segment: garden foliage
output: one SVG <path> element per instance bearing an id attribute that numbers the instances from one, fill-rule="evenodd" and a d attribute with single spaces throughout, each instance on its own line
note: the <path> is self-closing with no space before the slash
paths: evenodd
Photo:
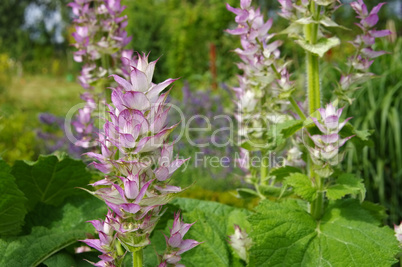
<path id="1" fill-rule="evenodd" d="M 379 138 L 386 136 L 385 125 L 391 125 L 393 130 L 387 141 L 379 140 L 383 156 L 387 146 L 400 146 L 400 126 L 398 120 L 398 98 L 393 99 L 401 83 L 392 85 L 380 82 L 382 93 L 370 88 L 366 97 L 372 106 L 377 99 L 382 101 L 364 116 L 365 109 L 349 118 L 352 103 L 361 104 L 361 86 L 376 77 L 370 70 L 374 60 L 388 52 L 377 49 L 376 40 L 392 34 L 389 30 L 377 30 L 378 14 L 385 3 L 379 3 L 370 10 L 362 0 L 349 4 L 356 14 L 358 32 L 349 44 L 355 53 L 336 68 L 340 72 L 330 87 L 323 74 L 323 58 L 340 45 L 346 45 L 338 31 L 348 30 L 332 18 L 340 4 L 334 0 L 279 0 L 280 15 L 289 24 L 277 34 L 273 32 L 274 19 L 265 19 L 265 14 L 248 0 L 227 4 L 228 13 L 217 1 L 211 0 L 194 5 L 185 4 L 181 10 L 171 10 L 176 1 L 139 1 L 130 8 L 146 11 L 157 9 L 156 24 L 167 31 L 165 38 L 174 38 L 165 46 L 154 46 L 166 52 L 169 66 L 179 63 L 173 70 L 160 70 L 173 75 L 182 67 L 185 76 L 194 71 L 184 60 L 193 51 L 184 35 L 188 27 L 222 27 L 211 23 L 213 16 L 220 16 L 225 27 L 234 12 L 234 23 L 226 33 L 240 38 L 240 47 L 233 50 L 239 58 L 238 86 L 232 88 L 235 111 L 234 117 L 237 122 L 237 144 L 241 157 L 234 159 L 244 175 L 242 185 L 235 196 L 250 204 L 258 200 L 256 207 L 249 210 L 213 202 L 177 197 L 187 189 L 177 185 L 178 171 L 189 160 L 174 153 L 175 143 L 169 143 L 169 138 L 181 120 L 170 115 L 169 94 L 176 79 L 154 82 L 157 60 L 149 61 L 149 55 L 124 49 L 131 39 L 126 32 L 127 21 L 139 20 L 122 15 L 125 8 L 118 0 L 76 0 L 69 4 L 75 16 L 75 61 L 84 63 L 79 80 L 86 93 L 81 94 L 85 103 L 72 123 L 78 136 L 76 145 L 87 150 L 83 158 L 94 160 L 89 165 L 63 154 L 40 156 L 37 161 L 18 160 L 11 166 L 0 159 L 0 266 L 161 266 L 393 266 L 401 255 L 402 224 L 392 229 L 382 224 L 388 217 L 384 207 L 366 200 L 367 185 L 384 186 L 368 179 L 374 168 L 365 162 L 366 169 L 353 168 L 362 150 L 366 156 L 374 153 L 367 146 L 372 144 L 370 125 L 380 130 Z M 211 103 L 219 104 L 221 100 L 202 92 L 194 94 L 185 87 L 183 100 L 187 115 L 201 113 L 208 118 L 227 111 L 219 106 L 216 111 Z M 306 87 L 299 86 L 292 62 L 281 50 L 284 43 L 294 45 L 306 58 Z M 234 147 L 228 146 L 223 149 L 201 148 L 203 154 L 234 154 Z M 61 148 L 67 139 L 41 133 L 43 138 L 56 140 L 56 148 Z M 171 29 L 164 28 L 161 18 L 175 21 L 179 17 L 183 19 Z M 395 170 L 395 178 L 400 176 L 393 161 L 380 161 L 376 164 Z M 65 127 L 65 122 L 44 114 L 43 121 Z M 212 174 L 224 177 L 236 170 L 232 166 Z M 204 142 L 209 136 L 195 134 L 190 137 L 198 142 Z M 222 133 L 215 141 L 234 141 Z M 395 159 L 401 159 L 400 149 L 391 150 Z M 384 187 L 379 202 L 387 205 Z M 173 42 L 181 48 L 169 54 Z M 391 197 L 392 204 L 399 203 L 397 193 Z M 210 2 L 209 13 L 200 13 L 206 6 Z M 189 39 L 207 38 L 194 33 Z M 199 66 L 198 73 L 204 73 L 206 66 Z M 149 34 L 156 34 L 159 29 L 151 28 Z M 279 162 L 273 161 L 275 155 L 283 159 Z M 216 123 L 215 127 L 225 128 L 224 124 Z M 209 36 L 213 45 L 216 36 Z M 380 126 L 375 119 L 381 117 Z M 194 120 L 201 126 L 205 122 Z"/>

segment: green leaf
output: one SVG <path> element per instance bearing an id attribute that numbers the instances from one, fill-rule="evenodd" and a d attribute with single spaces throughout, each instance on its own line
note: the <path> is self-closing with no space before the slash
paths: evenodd
<path id="1" fill-rule="evenodd" d="M 316 22 L 312 17 L 312 16 L 308 17 L 304 17 L 297 20 L 294 22 L 302 25 L 314 24 L 317 24 L 317 20 Z"/>
<path id="2" fill-rule="evenodd" d="M 344 30 L 349 30 L 349 29 L 345 27 L 340 25 L 335 22 L 330 18 L 326 16 L 322 16 L 322 17 L 319 22 L 321 24 L 326 27 L 335 27 L 340 28 Z"/>
<path id="3" fill-rule="evenodd" d="M 301 120 L 295 120 L 293 121 L 284 127 L 282 128 L 281 133 L 282 134 L 284 138 L 288 138 L 294 134 L 302 128 L 303 128 L 304 122 Z"/>
<path id="4" fill-rule="evenodd" d="M 284 30 L 278 33 L 279 34 L 289 34 L 287 35 L 291 38 L 300 38 L 301 35 L 303 35 L 303 25 L 295 22 L 293 22 Z"/>
<path id="5" fill-rule="evenodd" d="M 90 175 L 86 170 L 85 164 L 81 161 L 72 159 L 67 157 L 60 160 L 52 154 L 51 156 L 40 156 L 37 162 L 17 161 L 12 168 L 11 172 L 15 177 L 18 186 L 28 199 L 28 210 L 32 210 L 37 203 L 40 202 L 56 206 L 62 204 L 65 198 L 69 196 L 82 193 L 83 192 L 75 187 L 84 187 L 89 183 Z"/>
<path id="6" fill-rule="evenodd" d="M 360 199 L 361 203 L 364 199 L 365 193 L 365 188 L 362 179 L 357 178 L 352 174 L 341 174 L 337 179 L 335 184 L 331 186 L 329 186 L 326 190 L 326 194 L 329 200 L 336 200 L 341 198 L 349 194 L 358 194 L 360 195 Z"/>
<path id="7" fill-rule="evenodd" d="M 251 234 L 254 244 L 250 251 L 250 266 L 326 266 L 341 267 L 348 266 L 355 267 L 366 266 L 387 267 L 397 262 L 394 256 L 399 250 L 397 241 L 392 230 L 388 227 L 379 227 L 379 221 L 375 218 L 354 199 L 332 201 L 326 209 L 321 221 L 317 221 L 301 206 L 294 200 L 278 203 L 267 201 L 262 202 L 257 208 L 258 212 L 249 218 L 253 228 Z"/>
<path id="8" fill-rule="evenodd" d="M 254 190 L 247 188 L 239 188 L 236 190 L 238 194 L 238 197 L 247 199 L 248 198 L 252 198 L 259 197 L 258 193 Z"/>
<path id="9" fill-rule="evenodd" d="M 314 0 L 315 3 L 322 6 L 327 6 L 336 2 L 335 0 Z"/>
<path id="10" fill-rule="evenodd" d="M 285 190 L 287 189 L 281 186 L 269 185 L 259 185 L 259 190 L 261 193 L 263 195 L 268 198 L 276 197 L 277 198 L 281 196 L 281 197 L 285 197 L 290 195 L 293 194 L 292 190 Z"/>
<path id="11" fill-rule="evenodd" d="M 295 194 L 310 202 L 317 198 L 317 188 L 314 187 L 312 182 L 309 178 L 309 177 L 304 174 L 300 173 L 292 173 L 286 178 L 285 179 L 285 183 L 288 185 L 293 187 Z"/>
<path id="12" fill-rule="evenodd" d="M 60 252 L 55 254 L 43 262 L 47 267 L 67 267 L 76 266 L 77 264 L 73 257 L 73 256 L 68 253 L 64 252 Z"/>
<path id="13" fill-rule="evenodd" d="M 15 182 L 15 178 L 10 174 L 2 171 L 7 171 L 7 169 L 3 167 L 0 173 L 0 236 L 7 235 L 16 235 L 19 233 L 24 222 L 24 218 L 27 212 L 25 205 L 27 199 L 25 197 L 23 193 L 18 188 Z M 7 166 L 3 161 L 0 161 L 0 165 Z"/>
<path id="14" fill-rule="evenodd" d="M 301 173 L 301 169 L 291 166 L 281 166 L 283 167 L 272 168 L 269 173 L 270 176 L 275 176 L 276 180 L 277 181 L 281 181 L 292 173 Z"/>
<path id="15" fill-rule="evenodd" d="M 11 168 L 5 161 L 1 160 L 1 157 L 0 159 L 0 172 L 9 173 L 11 169 Z"/>
<path id="16" fill-rule="evenodd" d="M 234 266 L 238 260 L 233 257 L 231 250 L 227 241 L 227 236 L 234 233 L 234 224 L 238 224 L 240 227 L 249 231 L 250 228 L 246 218 L 250 213 L 249 211 L 232 207 L 215 202 L 203 201 L 192 199 L 177 198 L 171 203 L 182 211 L 185 222 L 189 223 L 195 222 L 185 237 L 185 239 L 193 239 L 204 243 L 187 252 L 182 255 L 183 259 L 181 263 L 188 267 L 193 266 Z"/>
<path id="17" fill-rule="evenodd" d="M 320 38 L 316 44 L 311 44 L 307 42 L 304 40 L 296 40 L 295 42 L 300 45 L 303 49 L 307 51 L 317 55 L 321 57 L 329 50 L 334 47 L 340 44 L 340 42 L 339 38 L 335 37 L 331 37 L 331 38 Z"/>
<path id="18" fill-rule="evenodd" d="M 54 254 L 66 247 L 80 240 L 85 239 L 87 233 L 94 233 L 94 229 L 91 224 L 85 222 L 86 221 L 103 217 L 106 212 L 106 208 L 103 202 L 95 198 L 91 197 L 87 199 L 73 198 L 65 205 L 59 209 L 59 213 L 53 214 L 49 218 L 45 217 L 33 223 L 31 221 L 32 228 L 30 234 L 14 238 L 8 238 L 0 239 L 0 255 L 2 255 L 0 262 L 0 266 L 8 267 L 21 266 L 35 266 L 49 258 Z M 47 211 L 44 207 L 36 214 L 41 215 Z"/>
<path id="19" fill-rule="evenodd" d="M 245 149 L 249 151 L 259 151 L 263 149 L 266 149 L 268 146 L 266 142 L 266 141 L 259 139 L 251 139 L 242 143 L 240 146 Z"/>
<path id="20" fill-rule="evenodd" d="M 339 133 L 342 138 L 344 138 L 349 137 L 353 135 L 355 136 L 349 140 L 355 145 L 356 149 L 361 149 L 366 146 L 373 146 L 373 142 L 370 137 L 373 132 L 372 130 L 364 130 L 358 131 L 360 130 L 355 130 L 353 125 L 349 123 L 346 123 L 345 125 Z"/>
<path id="21" fill-rule="evenodd" d="M 292 131 L 293 127 L 298 127 L 295 125 L 298 125 L 298 121 L 293 120 L 289 120 L 281 123 L 274 123 L 269 127 L 268 132 L 268 148 L 271 149 L 277 149 L 277 148 L 282 146 L 286 143 L 287 139 L 284 135 L 282 131 L 286 133 L 288 133 Z"/>

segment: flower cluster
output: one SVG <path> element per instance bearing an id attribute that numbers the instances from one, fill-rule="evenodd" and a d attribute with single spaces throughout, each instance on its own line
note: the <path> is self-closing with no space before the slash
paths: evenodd
<path id="1" fill-rule="evenodd" d="M 75 32 L 72 34 L 76 42 L 74 45 L 78 50 L 74 53 L 74 61 L 84 63 L 79 80 L 82 87 L 88 91 L 81 96 L 86 103 L 85 107 L 80 110 L 75 126 L 76 131 L 83 137 L 75 144 L 86 148 L 90 146 L 90 142 L 93 138 L 94 124 L 92 115 L 97 108 L 96 103 L 105 103 L 104 89 L 107 87 L 106 77 L 110 74 L 120 72 L 120 59 L 125 53 L 124 47 L 130 42 L 131 37 L 128 37 L 125 28 L 127 24 L 126 16 L 120 16 L 125 7 L 121 5 L 120 0 L 76 0 L 69 4 L 76 18 L 74 19 L 75 27 Z M 100 91 L 96 92 L 96 87 L 99 87 Z"/>
<path id="2" fill-rule="evenodd" d="M 342 139 L 340 137 L 339 132 L 351 118 L 348 118 L 342 122 L 339 122 L 343 108 L 337 110 L 331 103 L 324 108 L 317 109 L 321 116 L 321 124 L 317 118 L 311 117 L 314 123 L 323 134 L 321 135 L 312 135 L 310 137 L 316 147 L 311 147 L 307 146 L 311 156 L 311 158 L 316 167 L 316 172 L 322 177 L 327 177 L 333 173 L 332 166 L 337 166 L 344 156 L 339 153 L 339 148 L 343 146 L 352 136 Z"/>
<path id="3" fill-rule="evenodd" d="M 234 89 L 237 99 L 237 103 L 238 113 L 236 117 L 239 122 L 241 128 L 239 134 L 246 137 L 250 134 L 255 138 L 261 138 L 264 121 L 273 117 L 278 117 L 286 106 L 286 102 L 279 100 L 288 98 L 294 89 L 293 84 L 290 80 L 288 71 L 286 68 L 287 63 L 280 59 L 280 52 L 278 48 L 283 42 L 279 40 L 269 42 L 276 34 L 268 33 L 273 23 L 272 19 L 265 21 L 259 9 L 254 9 L 251 5 L 251 0 L 240 0 L 240 8 L 234 8 L 227 4 L 227 9 L 237 15 L 235 19 L 239 26 L 233 30 L 227 30 L 228 33 L 240 36 L 242 48 L 237 48 L 235 51 L 243 62 L 237 64 L 239 68 L 243 71 L 243 75 L 239 77 L 239 87 Z M 260 131 L 250 130 L 251 128 L 256 129 L 260 128 Z M 269 98 L 272 101 L 264 101 Z"/>
<path id="4" fill-rule="evenodd" d="M 350 68 L 348 73 L 342 75 L 339 83 L 339 87 L 336 92 L 340 97 L 342 99 L 351 103 L 353 99 L 348 96 L 353 90 L 355 85 L 362 83 L 368 80 L 373 74 L 367 71 L 374 61 L 374 58 L 378 57 L 386 53 L 385 51 L 374 51 L 373 46 L 375 43 L 375 39 L 387 36 L 391 34 L 391 31 L 387 30 L 376 30 L 375 27 L 379 19 L 377 14 L 385 3 L 381 3 L 376 6 L 369 12 L 363 0 L 359 0 L 351 3 L 351 6 L 355 11 L 360 22 L 355 24 L 364 32 L 361 34 L 356 36 L 355 40 L 350 43 L 356 48 L 356 56 L 350 58 L 348 63 Z"/>
<path id="5" fill-rule="evenodd" d="M 120 60 L 121 54 L 124 47 L 131 41 L 131 37 L 127 37 L 127 32 L 124 30 L 127 25 L 126 16 L 120 16 L 125 7 L 121 5 L 120 0 L 76 0 L 69 4 L 73 12 L 78 17 L 74 20 L 76 31 L 72 34 L 76 41 L 74 46 L 79 50 L 73 53 L 75 61 L 85 63 L 79 80 L 84 88 L 89 89 L 92 83 L 100 78 L 105 77 L 109 71 L 106 66 L 99 66 L 96 61 L 107 55 L 111 56 L 115 61 Z"/>
<path id="6" fill-rule="evenodd" d="M 118 86 L 112 89 L 111 97 L 113 105 L 109 105 L 109 116 L 104 125 L 103 130 L 99 135 L 101 150 L 100 154 L 92 152 L 86 154 L 97 161 L 92 165 L 105 174 L 105 178 L 93 184 L 93 186 L 103 186 L 91 193 L 104 200 L 110 210 L 104 224 L 108 230 L 99 232 L 100 241 L 87 241 L 87 244 L 97 249 L 103 253 L 102 260 L 115 260 L 116 253 L 115 243 L 117 239 L 127 251 L 133 251 L 149 244 L 149 236 L 163 212 L 162 207 L 172 198 L 173 194 L 181 191 L 180 187 L 168 185 L 168 178 L 187 160 L 173 158 L 173 146 L 166 143 L 167 137 L 177 124 L 171 127 L 166 127 L 166 120 L 169 109 L 165 101 L 169 92 L 162 93 L 175 79 L 170 79 L 158 84 L 151 83 L 156 61 L 148 63 L 148 55 L 139 55 L 131 60 L 127 59 L 131 65 L 130 81 L 116 75 L 112 75 Z"/>
<path id="7" fill-rule="evenodd" d="M 186 224 L 181 222 L 180 216 L 180 212 L 177 212 L 174 217 L 173 227 L 170 230 L 170 237 L 165 236 L 166 244 L 167 244 L 167 248 L 163 256 L 161 256 L 161 262 L 158 267 L 177 266 L 185 266 L 178 263 L 181 259 L 181 254 L 195 247 L 201 243 L 194 240 L 189 239 L 183 240 L 184 235 L 185 235 L 193 224 Z"/>
<path id="8" fill-rule="evenodd" d="M 107 266 L 118 266 L 118 263 L 122 261 L 124 255 L 119 255 L 115 247 L 118 246 L 117 241 L 114 234 L 116 229 L 119 225 L 119 218 L 115 218 L 115 217 L 111 211 L 108 211 L 105 221 L 101 220 L 95 220 L 89 221 L 94 227 L 97 231 L 99 235 L 99 239 L 87 239 L 83 241 L 88 245 L 103 253 L 98 257 L 102 260 L 97 263 L 89 262 L 98 267 Z"/>
<path id="9" fill-rule="evenodd" d="M 234 234 L 229 236 L 230 240 L 229 241 L 230 244 L 234 250 L 241 259 L 247 262 L 247 254 L 252 244 L 252 240 L 248 236 L 248 234 L 237 225 L 234 225 L 235 229 L 235 230 Z"/>

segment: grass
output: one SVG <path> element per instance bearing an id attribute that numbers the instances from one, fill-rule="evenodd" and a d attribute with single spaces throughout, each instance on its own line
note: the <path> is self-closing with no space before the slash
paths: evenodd
<path id="1" fill-rule="evenodd" d="M 401 128 L 402 102 L 402 83 L 400 76 L 402 69 L 402 38 L 399 38 L 396 44 L 389 44 L 385 43 L 379 48 L 390 52 L 390 55 L 386 55 L 376 60 L 372 67 L 372 71 L 379 76 L 366 83 L 358 92 L 356 96 L 356 101 L 347 110 L 348 117 L 353 117 L 352 122 L 356 129 L 361 130 L 373 130 L 372 139 L 374 145 L 371 147 L 366 147 L 361 151 L 355 149 L 351 147 L 346 158 L 347 171 L 356 173 L 359 176 L 364 179 L 367 190 L 367 199 L 374 202 L 379 203 L 387 208 L 390 215 L 388 223 L 399 223 L 402 218 L 402 211 L 400 207 L 402 204 L 402 195 L 400 191 L 402 187 L 402 146 L 401 142 L 402 134 Z"/>
<path id="2" fill-rule="evenodd" d="M 24 113 L 28 113 L 32 116 L 36 116 L 40 113 L 45 112 L 49 112 L 59 116 L 65 115 L 70 108 L 76 104 L 82 102 L 79 96 L 82 91 L 81 86 L 75 82 L 69 82 L 63 77 L 58 77 L 44 76 L 28 76 L 20 78 L 15 77 L 12 82 L 4 92 L 6 101 L 1 101 L 0 103 L 2 112 L 4 112 L 4 108 L 11 105 Z"/>
<path id="3" fill-rule="evenodd" d="M 41 143 L 36 137 L 36 132 L 40 125 L 38 118 L 39 114 L 45 112 L 49 112 L 59 116 L 64 116 L 72 106 L 82 101 L 79 97 L 81 90 L 80 85 L 74 82 L 67 82 L 64 78 L 39 75 L 34 76 L 25 76 L 21 78 L 14 77 L 1 93 L 0 104 L 0 157 L 4 158 L 7 162 L 12 163 L 18 159 L 32 160 L 36 159 L 41 150 Z"/>

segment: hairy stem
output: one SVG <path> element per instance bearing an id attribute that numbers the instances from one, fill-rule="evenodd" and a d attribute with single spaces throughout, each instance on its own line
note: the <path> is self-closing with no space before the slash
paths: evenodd
<path id="1" fill-rule="evenodd" d="M 269 166 L 269 158 L 265 155 L 263 154 L 261 165 L 260 172 L 260 184 L 265 185 L 266 185 L 266 181 L 267 181 L 266 177 L 268 176 Z"/>
<path id="2" fill-rule="evenodd" d="M 320 85 L 320 81 L 319 60 L 318 56 L 310 52 L 306 52 L 307 64 L 308 97 L 309 107 L 309 114 L 311 114 L 321 107 Z M 316 187 L 318 190 L 317 194 L 317 198 L 311 203 L 311 214 L 315 219 L 319 219 L 322 215 L 323 212 L 324 196 L 322 188 L 322 181 L 320 176 L 315 173 L 313 169 L 313 165 L 310 158 L 308 164 L 308 171 L 310 179 L 315 182 Z M 318 24 L 312 23 L 305 26 L 305 37 L 308 42 L 313 45 L 317 43 L 318 33 Z M 315 1 L 311 0 L 310 3 L 310 11 L 314 18 L 318 19 L 320 15 L 320 7 L 316 7 Z"/>
<path id="3" fill-rule="evenodd" d="M 320 90 L 319 71 L 319 67 L 318 56 L 313 54 L 309 52 L 307 52 L 307 67 L 308 87 L 309 109 L 309 114 L 311 114 L 315 112 L 321 106 L 320 95 Z"/>
<path id="4" fill-rule="evenodd" d="M 318 189 L 317 193 L 317 197 L 311 204 L 311 211 L 310 211 L 312 215 L 316 220 L 320 219 L 323 213 L 324 201 L 324 195 L 322 185 L 322 179 L 316 173 L 311 170 L 310 174 L 314 177 L 317 189 Z"/>
<path id="5" fill-rule="evenodd" d="M 136 250 L 136 251 L 132 253 L 133 257 L 133 267 L 143 267 L 143 250 L 142 248 L 138 250 Z"/>

